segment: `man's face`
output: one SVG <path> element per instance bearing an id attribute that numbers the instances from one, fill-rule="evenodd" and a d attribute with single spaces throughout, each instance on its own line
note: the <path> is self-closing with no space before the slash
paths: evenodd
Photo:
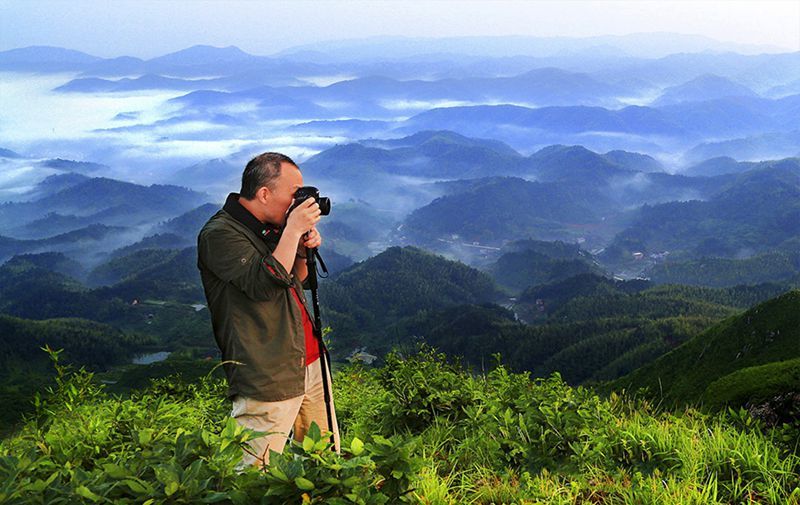
<path id="1" fill-rule="evenodd" d="M 286 212 L 293 202 L 295 192 L 299 188 L 303 186 L 303 179 L 300 170 L 296 167 L 286 163 L 282 163 L 280 175 L 275 181 L 274 185 L 270 193 L 271 206 L 271 211 L 273 222 L 281 226 L 285 225 L 286 219 Z"/>

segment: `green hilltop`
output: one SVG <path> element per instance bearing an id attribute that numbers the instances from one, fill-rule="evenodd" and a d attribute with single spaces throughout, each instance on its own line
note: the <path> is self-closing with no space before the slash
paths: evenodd
<path id="1" fill-rule="evenodd" d="M 800 290 L 792 290 L 721 322 L 653 362 L 614 382 L 614 387 L 632 389 L 647 387 L 653 393 L 662 395 L 669 403 L 704 402 L 714 405 L 725 403 L 726 399 L 748 400 L 747 387 L 762 396 L 784 392 L 777 390 L 767 390 L 759 385 L 762 379 L 769 379 L 778 368 L 788 373 L 796 369 L 800 355 Z M 800 381 L 792 384 L 775 384 L 797 391 L 800 387 Z M 737 385 L 737 391 L 720 388 L 722 384 Z M 753 381 L 749 386 L 741 381 L 742 376 Z"/>

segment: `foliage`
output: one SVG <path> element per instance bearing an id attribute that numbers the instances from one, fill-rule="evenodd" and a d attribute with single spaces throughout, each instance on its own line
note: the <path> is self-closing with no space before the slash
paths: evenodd
<path id="1" fill-rule="evenodd" d="M 44 399 L 37 399 L 37 413 L 20 432 L 0 444 L 0 503 L 71 503 L 77 500 L 98 503 L 291 503 L 345 503 L 368 504 L 395 503 L 405 499 L 419 464 L 412 454 L 413 440 L 376 436 L 350 440 L 343 456 L 331 452 L 329 441 L 314 424 L 305 440 L 291 444 L 283 455 L 274 455 L 268 470 L 238 468 L 244 442 L 258 435 L 227 417 L 224 382 L 208 378 L 176 388 L 177 377 L 158 381 L 147 390 L 128 399 L 110 397 L 93 382 L 92 374 L 82 370 L 73 373 L 58 363 L 58 352 L 52 352 L 58 374 L 57 384 Z"/>
<path id="2" fill-rule="evenodd" d="M 209 377 L 182 385 L 177 377 L 160 380 L 128 399 L 108 396 L 86 371 L 69 372 L 56 359 L 57 384 L 37 402 L 37 413 L 18 433 L 0 442 L 0 500 L 4 503 L 334 503 L 558 503 L 796 503 L 800 497 L 800 458 L 775 443 L 764 427 L 743 414 L 706 415 L 692 409 L 676 413 L 660 412 L 646 401 L 615 396 L 603 400 L 589 389 L 568 387 L 557 375 L 532 381 L 526 374 L 513 374 L 500 365 L 486 375 L 471 375 L 433 350 L 407 356 L 393 355 L 383 369 L 347 368 L 336 374 L 334 388 L 343 429 L 343 455 L 330 451 L 328 438 L 314 425 L 305 440 L 289 444 L 282 455 L 273 453 L 268 469 L 238 469 L 244 443 L 257 434 L 238 425 L 228 414 L 224 382 Z"/>
<path id="3" fill-rule="evenodd" d="M 56 348 L 66 348 L 65 357 L 70 362 L 99 367 L 121 362 L 138 350 L 154 341 L 152 337 L 139 334 L 124 333 L 108 325 L 92 321 L 74 318 L 68 319 L 51 319 L 40 321 L 28 320 L 0 314 L 0 334 L 4 335 L 0 343 L 0 361 L 4 362 L 13 359 L 29 362 L 36 361 L 42 354 L 39 349 L 46 344 Z"/>

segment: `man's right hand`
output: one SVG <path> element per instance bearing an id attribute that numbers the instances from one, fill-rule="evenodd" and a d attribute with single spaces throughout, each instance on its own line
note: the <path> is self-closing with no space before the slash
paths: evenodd
<path id="1" fill-rule="evenodd" d="M 287 218 L 284 234 L 288 234 L 295 237 L 299 240 L 300 237 L 312 229 L 320 221 L 321 212 L 318 203 L 312 198 L 308 198 L 290 212 Z"/>

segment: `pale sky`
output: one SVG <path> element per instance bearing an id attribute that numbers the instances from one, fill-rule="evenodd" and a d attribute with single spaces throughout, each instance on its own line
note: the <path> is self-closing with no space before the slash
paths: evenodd
<path id="1" fill-rule="evenodd" d="M 51 45 L 80 50 L 101 57 L 128 55 L 149 58 L 198 44 L 221 46 L 235 45 L 252 54 L 268 55 L 292 46 L 313 42 L 390 35 L 418 37 L 440 37 L 482 35 L 510 35 L 582 37 L 600 35 L 621 35 L 646 32 L 668 32 L 703 35 L 720 41 L 772 46 L 787 51 L 800 51 L 800 0 L 766 1 L 678 1 L 563 1 L 379 0 L 365 1 L 319 0 L 313 1 L 197 0 L 0 0 L 0 50 L 36 45 Z"/>

